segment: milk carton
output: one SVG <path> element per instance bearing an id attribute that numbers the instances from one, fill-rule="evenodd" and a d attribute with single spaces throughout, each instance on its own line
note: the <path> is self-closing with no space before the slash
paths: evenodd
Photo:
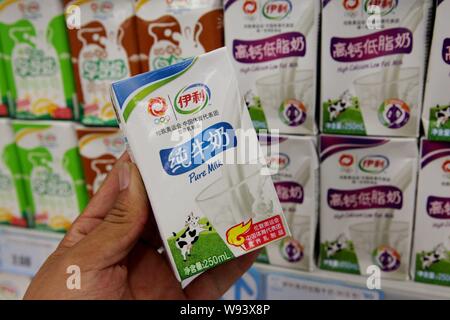
<path id="1" fill-rule="evenodd" d="M 321 121 L 321 129 L 323 133 L 415 137 L 419 135 L 421 110 L 423 95 L 424 75 L 427 50 L 427 37 L 433 0 L 404 0 L 390 1 L 368 0 L 354 1 L 322 0 L 323 9 L 322 26 L 321 99 L 322 104 Z"/>
<path id="2" fill-rule="evenodd" d="M 78 150 L 76 132 L 73 124 L 69 122 L 44 122 L 14 121 L 13 125 L 19 157 L 25 179 L 25 187 L 30 202 L 31 210 L 34 214 L 36 228 L 57 231 L 67 231 L 71 224 L 84 208 L 87 202 L 87 194 Z"/>
<path id="3" fill-rule="evenodd" d="M 226 0 L 224 4 L 225 12 L 225 30 L 226 44 L 233 61 L 238 77 L 241 94 L 245 97 L 245 101 L 256 129 L 279 130 L 280 133 L 293 134 L 316 134 L 317 128 L 315 123 L 317 62 L 318 30 L 320 7 L 320 2 L 316 0 L 304 0 L 300 1 L 284 0 Z"/>
<path id="4" fill-rule="evenodd" d="M 0 119 L 0 204 L 0 224 L 8 224 L 25 227 L 27 226 L 28 211 L 27 202 L 22 176 L 17 154 L 16 145 L 14 139 L 14 134 L 9 120 L 5 119 Z"/>
<path id="5" fill-rule="evenodd" d="M 5 73 L 11 94 L 15 116 L 22 119 L 72 119 L 77 117 L 75 90 L 72 67 L 63 11 L 62 0 L 22 0 L 14 1 L 2 0 L 0 4 L 0 34 L 2 45 Z"/>
<path id="6" fill-rule="evenodd" d="M 315 137 L 276 136 L 259 135 L 259 140 L 267 158 L 269 169 L 273 171 L 272 179 L 292 235 L 277 243 L 269 244 L 259 258 L 259 261 L 285 267 L 312 271 L 314 267 L 314 247 L 318 214 L 318 196 L 319 162 L 317 154 Z"/>
<path id="7" fill-rule="evenodd" d="M 120 124 L 129 144 L 129 148 L 143 178 L 165 249 L 179 280 L 185 280 L 202 272 L 289 235 L 288 227 L 270 175 L 247 111 L 241 100 L 236 79 L 226 49 L 222 48 L 194 59 L 189 59 L 175 65 L 112 84 L 113 102 L 119 117 Z"/>
<path id="8" fill-rule="evenodd" d="M 420 282 L 450 286 L 450 225 L 449 221 L 450 217 L 450 142 L 435 142 L 423 139 L 421 147 L 421 156 L 415 225 L 414 250 L 412 261 L 415 271 L 413 273 L 416 281 Z"/>
<path id="9" fill-rule="evenodd" d="M 130 0 L 114 0 L 110 1 L 98 0 L 85 1 L 73 0 L 66 0 L 66 13 L 70 14 L 76 7 L 80 15 L 81 28 L 69 28 L 69 34 L 78 96 L 82 109 L 82 122 L 86 125 L 111 126 L 117 125 L 115 114 L 110 99 L 109 90 L 111 82 L 123 79 L 140 73 L 139 58 L 134 11 L 134 2 Z"/>
<path id="10" fill-rule="evenodd" d="M 370 138 L 322 135 L 320 140 L 321 184 L 320 269 L 365 275 L 370 272 L 368 268 L 374 265 L 380 269 L 382 277 L 407 280 L 408 276 L 415 201 L 418 150 L 416 139 L 386 138 Z"/>
<path id="11" fill-rule="evenodd" d="M 442 0 L 437 3 L 436 14 L 432 45 L 429 62 L 424 104 L 423 121 L 427 138 L 433 140 L 450 141 L 450 92 L 444 88 L 450 86 L 450 32 L 448 31 L 450 27 L 450 21 L 448 17 L 448 13 L 450 9 L 450 0 Z"/>
<path id="12" fill-rule="evenodd" d="M 97 192 L 118 159 L 125 152 L 125 143 L 123 135 L 118 129 L 110 128 L 78 128 L 77 133 L 79 144 L 80 155 L 82 160 L 85 179 L 89 196 L 90 198 Z"/>
<path id="13" fill-rule="evenodd" d="M 141 69 L 145 72 L 174 64 L 186 58 L 194 57 L 221 47 L 224 45 L 223 15 L 222 0 L 202 0 L 198 1 L 188 0 L 151 0 L 138 0 L 135 5 L 141 60 Z"/>

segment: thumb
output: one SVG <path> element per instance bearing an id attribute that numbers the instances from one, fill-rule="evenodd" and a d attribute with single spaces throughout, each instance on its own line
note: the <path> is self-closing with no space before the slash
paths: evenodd
<path id="1" fill-rule="evenodd" d="M 127 160 L 119 164 L 117 181 L 119 185 L 117 197 L 112 208 L 107 214 L 104 219 L 97 227 L 75 246 L 74 251 L 79 251 L 80 255 L 73 252 L 76 256 L 87 257 L 91 257 L 86 262 L 94 268 L 104 268 L 119 262 L 127 256 L 138 240 L 143 231 L 148 218 L 149 208 L 149 204 L 145 188 L 138 170 L 136 166 Z"/>

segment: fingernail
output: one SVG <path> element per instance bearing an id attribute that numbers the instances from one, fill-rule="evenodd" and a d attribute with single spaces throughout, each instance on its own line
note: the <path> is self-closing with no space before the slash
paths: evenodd
<path id="1" fill-rule="evenodd" d="M 130 181 L 130 166 L 129 162 L 122 162 L 124 163 L 120 164 L 119 173 L 119 183 L 120 191 L 122 191 L 128 188 Z"/>

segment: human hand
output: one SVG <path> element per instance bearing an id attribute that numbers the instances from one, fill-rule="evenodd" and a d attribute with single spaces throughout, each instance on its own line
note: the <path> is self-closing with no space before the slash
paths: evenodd
<path id="1" fill-rule="evenodd" d="M 198 277 L 183 290 L 175 276 L 167 257 L 157 251 L 163 245 L 150 207 L 145 189 L 138 170 L 126 154 L 117 163 L 83 213 L 74 223 L 59 246 L 43 265 L 31 283 L 25 295 L 25 299 L 174 299 L 219 299 L 228 289 L 252 264 L 256 258 L 257 252 L 251 253 L 207 271 Z M 78 266 L 81 271 L 81 289 L 70 290 L 66 283 L 69 276 L 66 269 L 70 266 Z"/>

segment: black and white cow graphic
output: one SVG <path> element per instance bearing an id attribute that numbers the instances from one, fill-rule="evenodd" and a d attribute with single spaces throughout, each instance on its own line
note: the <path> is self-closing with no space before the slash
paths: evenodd
<path id="1" fill-rule="evenodd" d="M 443 244 L 440 244 L 432 251 L 424 254 L 421 259 L 422 267 L 423 269 L 427 269 L 431 267 L 432 265 L 441 261 L 444 260 L 448 259 L 448 255 L 447 250 Z"/>
<path id="2" fill-rule="evenodd" d="M 347 91 L 342 94 L 340 99 L 334 102 L 331 100 L 329 100 L 328 113 L 329 111 L 329 120 L 332 121 L 336 120 L 339 115 L 340 115 L 348 109 L 352 104 L 352 98 L 349 92 Z"/>
<path id="3" fill-rule="evenodd" d="M 326 255 L 327 257 L 331 257 L 333 256 L 347 247 L 347 237 L 344 235 L 346 234 L 342 234 L 336 239 L 338 240 L 329 243 L 326 247 Z"/>
<path id="4" fill-rule="evenodd" d="M 446 107 L 437 111 L 436 112 L 437 123 L 436 124 L 438 128 L 442 127 L 444 125 L 449 121 L 450 117 L 450 106 Z M 438 107 L 439 109 L 439 106 Z"/>
<path id="5" fill-rule="evenodd" d="M 194 244 L 198 241 L 200 233 L 206 231 L 211 231 L 212 227 L 210 226 L 209 222 L 205 225 L 199 224 L 200 218 L 191 213 L 188 217 L 185 224 L 186 229 L 181 236 L 176 239 L 176 246 L 181 252 L 184 261 L 186 261 L 188 256 L 190 256 L 191 250 Z M 176 233 L 174 231 L 173 236 L 176 237 Z"/>

